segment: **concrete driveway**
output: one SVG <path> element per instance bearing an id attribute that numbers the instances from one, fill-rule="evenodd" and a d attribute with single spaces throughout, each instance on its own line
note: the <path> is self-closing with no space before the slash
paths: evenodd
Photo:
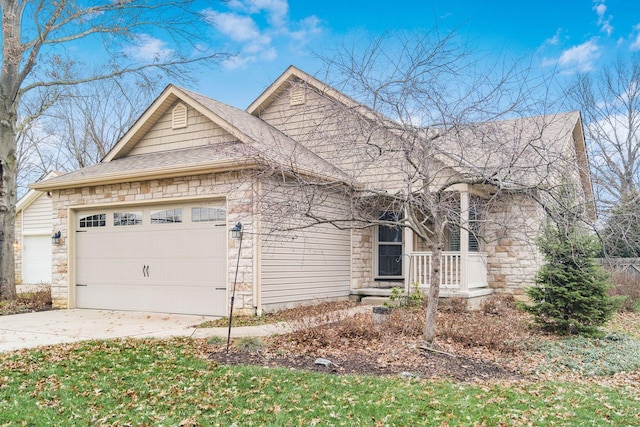
<path id="1" fill-rule="evenodd" d="M 205 338 L 216 335 L 227 337 L 228 328 L 195 328 L 194 326 L 215 318 L 206 316 L 100 310 L 77 309 L 55 310 L 4 316 L 0 316 L 0 352 L 4 352 L 26 348 L 96 339 L 110 339 L 130 337 L 155 337 L 188 336 L 196 338 Z M 231 337 L 252 336 L 263 336 L 286 331 L 286 326 L 275 324 L 249 327 L 233 327 Z"/>

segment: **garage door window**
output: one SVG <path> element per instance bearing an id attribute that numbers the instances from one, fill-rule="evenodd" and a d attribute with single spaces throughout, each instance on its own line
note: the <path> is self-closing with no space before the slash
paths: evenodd
<path id="1" fill-rule="evenodd" d="M 96 214 L 81 218 L 79 224 L 80 228 L 99 227 L 106 227 L 106 214 Z"/>
<path id="2" fill-rule="evenodd" d="M 192 222 L 203 222 L 222 221 L 226 220 L 226 213 L 225 209 L 220 208 L 206 207 L 195 207 L 191 209 L 192 215 Z"/>
<path id="3" fill-rule="evenodd" d="M 114 226 L 123 226 L 142 225 L 142 212 L 115 212 L 114 215 Z"/>
<path id="4" fill-rule="evenodd" d="M 182 223 L 182 209 L 171 209 L 167 210 L 152 212 L 151 217 L 151 224 L 177 223 Z"/>

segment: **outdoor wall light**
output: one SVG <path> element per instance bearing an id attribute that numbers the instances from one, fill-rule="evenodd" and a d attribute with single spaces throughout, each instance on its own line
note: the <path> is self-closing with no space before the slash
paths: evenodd
<path id="1" fill-rule="evenodd" d="M 243 226 L 242 226 L 241 222 L 237 222 L 234 227 L 230 230 L 232 240 L 233 239 L 241 239 Z"/>
<path id="2" fill-rule="evenodd" d="M 61 234 L 61 233 L 59 230 L 52 235 L 52 244 L 56 245 L 60 244 Z"/>

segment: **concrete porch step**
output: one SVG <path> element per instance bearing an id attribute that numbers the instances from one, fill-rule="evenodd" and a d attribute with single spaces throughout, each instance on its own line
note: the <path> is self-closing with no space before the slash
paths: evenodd
<path id="1" fill-rule="evenodd" d="M 358 295 L 363 297 L 374 296 L 382 297 L 386 297 L 390 296 L 393 288 L 389 287 L 384 288 L 364 288 L 352 289 L 351 292 L 352 295 Z M 404 289 L 402 286 L 400 289 Z"/>
<path id="2" fill-rule="evenodd" d="M 380 296 L 366 296 L 361 299 L 361 304 L 363 305 L 378 306 L 384 306 L 385 304 L 389 304 L 390 300 L 388 297 Z"/>

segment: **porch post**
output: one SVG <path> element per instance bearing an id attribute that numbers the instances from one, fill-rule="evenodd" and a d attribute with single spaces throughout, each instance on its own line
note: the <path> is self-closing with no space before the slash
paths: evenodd
<path id="1" fill-rule="evenodd" d="M 414 238 L 413 231 L 408 227 L 403 227 L 403 240 L 404 244 L 403 249 L 403 253 L 402 257 L 405 291 L 406 295 L 410 292 L 411 288 L 411 281 L 413 273 L 413 267 Z M 409 254 L 408 260 L 404 260 L 404 254 Z M 407 218 L 406 212 L 404 217 Z"/>
<path id="2" fill-rule="evenodd" d="M 469 250 L 469 233 L 468 229 L 469 225 L 469 197 L 468 186 L 460 191 L 460 293 L 467 293 L 469 281 L 468 274 Z"/>

